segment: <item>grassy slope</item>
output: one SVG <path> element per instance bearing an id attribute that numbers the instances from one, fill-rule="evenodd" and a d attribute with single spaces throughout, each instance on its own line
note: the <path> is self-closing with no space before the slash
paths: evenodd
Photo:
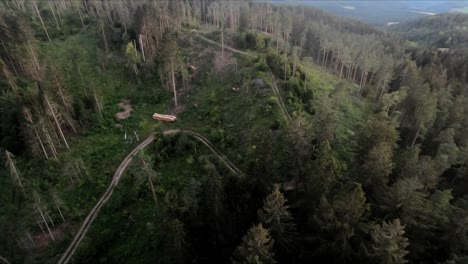
<path id="1" fill-rule="evenodd" d="M 64 81 L 70 89 L 75 97 L 83 97 L 85 92 L 83 86 L 90 95 L 93 89 L 102 101 L 103 107 L 103 119 L 95 113 L 89 113 L 91 119 L 96 121 L 92 128 L 82 130 L 79 135 L 71 135 L 70 146 L 70 151 L 63 153 L 62 161 L 80 158 L 84 161 L 87 173 L 86 178 L 79 186 L 71 186 L 67 177 L 60 176 L 60 163 L 53 161 L 47 161 L 49 170 L 45 172 L 52 175 L 56 173 L 55 189 L 61 190 L 60 196 L 66 206 L 64 213 L 67 220 L 72 222 L 76 229 L 105 189 L 120 162 L 137 143 L 132 131 L 138 132 L 141 140 L 150 133 L 155 125 L 151 117 L 152 112 L 166 110 L 170 101 L 170 95 L 159 89 L 159 83 L 155 80 L 139 85 L 129 78 L 123 65 L 111 60 L 105 72 L 99 69 L 96 59 L 97 55 L 96 50 L 98 37 L 92 27 L 81 33 L 71 36 L 64 40 L 54 40 L 50 42 L 41 42 L 40 47 L 41 58 L 47 61 L 53 61 L 54 65 L 58 67 Z M 118 121 L 125 127 L 122 129 L 115 128 L 116 121 L 114 115 L 121 110 L 117 105 L 123 97 L 131 99 L 135 110 L 127 120 Z M 62 241 L 54 244 L 41 254 L 45 259 L 63 252 L 70 239 L 69 236 Z M 82 81 L 73 64 L 70 54 L 72 52 L 76 54 L 82 75 Z M 125 133 L 129 134 L 127 140 L 123 139 Z"/>
<path id="2" fill-rule="evenodd" d="M 86 87 L 95 89 L 103 100 L 105 117 L 92 129 L 74 137 L 71 143 L 71 150 L 66 155 L 83 158 L 91 178 L 75 188 L 69 187 L 66 179 L 58 182 L 57 189 L 62 189 L 65 202 L 68 206 L 66 213 L 77 227 L 104 190 L 120 161 L 136 143 L 123 140 L 124 131 L 114 128 L 114 116 L 119 110 L 116 104 L 123 98 L 130 98 L 134 104 L 134 111 L 129 119 L 121 121 L 129 134 L 134 130 L 143 136 L 156 127 L 151 117 L 152 112 L 167 112 L 171 104 L 171 93 L 160 88 L 159 80 L 149 80 L 137 85 L 128 75 L 123 65 L 112 60 L 107 70 L 99 73 L 96 60 L 97 35 L 92 29 L 70 37 L 65 40 L 55 40 L 50 43 L 40 43 L 43 56 L 51 59 L 67 74 L 66 79 L 76 95 L 82 95 L 81 81 L 71 65 L 71 60 L 67 55 L 71 49 L 79 53 L 81 70 Z M 254 136 L 257 131 L 285 124 L 277 105 L 271 98 L 273 93 L 258 95 L 250 83 L 253 78 L 260 77 L 269 83 L 268 73 L 260 71 L 257 62 L 236 56 L 239 72 L 235 74 L 232 67 L 222 75 L 212 67 L 213 54 L 218 49 L 194 38 L 193 44 L 183 47 L 185 57 L 199 68 L 193 79 L 191 90 L 181 92 L 185 111 L 179 114 L 176 124 L 160 124 L 158 129 L 178 128 L 191 130 L 205 135 L 234 162 L 246 170 L 247 158 L 255 145 Z M 145 259 L 149 261 L 158 257 L 159 235 L 162 216 L 155 214 L 150 192 L 147 187 L 143 194 L 133 194 L 131 175 L 126 174 L 110 202 L 102 211 L 77 252 L 80 261 L 98 258 L 100 262 L 137 260 L 143 254 L 149 254 Z M 192 152 L 179 154 L 171 160 L 158 166 L 161 179 L 157 188 L 160 195 L 171 189 L 182 189 L 188 176 L 200 177 L 200 164 L 196 161 L 198 156 L 208 154 L 202 145 Z M 308 78 L 308 89 L 314 90 L 316 100 L 322 95 L 329 94 L 339 82 L 335 76 L 322 72 L 318 66 L 302 64 Z M 338 142 L 348 142 L 358 124 L 366 118 L 367 111 L 361 111 L 349 102 L 341 106 L 345 109 L 339 117 Z M 68 237 L 62 241 L 55 243 L 44 252 L 38 260 L 50 259 L 63 251 L 70 241 Z M 290 110 L 304 110 L 291 105 L 289 97 L 293 96 L 279 87 Z M 231 87 L 241 87 L 240 92 L 233 91 Z M 350 150 L 343 146 L 343 155 Z M 209 47 L 205 55 L 197 56 Z M 107 251 L 101 252 L 99 247 L 105 247 Z M 223 166 L 218 164 L 220 171 Z"/>

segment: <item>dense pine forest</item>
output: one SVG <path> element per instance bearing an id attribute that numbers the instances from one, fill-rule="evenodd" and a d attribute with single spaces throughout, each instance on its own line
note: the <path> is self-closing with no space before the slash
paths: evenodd
<path id="1" fill-rule="evenodd" d="M 0 169 L 0 263 L 448 263 L 468 263 L 468 163 L 468 54 L 466 49 L 468 14 L 444 14 L 402 24 L 386 31 L 310 7 L 250 1 L 188 0 L 172 1 L 113 1 L 79 0 L 36 1 L 0 0 L 0 148 L 3 165 Z M 177 116 L 176 122 L 165 122 L 151 118 L 154 113 Z"/>

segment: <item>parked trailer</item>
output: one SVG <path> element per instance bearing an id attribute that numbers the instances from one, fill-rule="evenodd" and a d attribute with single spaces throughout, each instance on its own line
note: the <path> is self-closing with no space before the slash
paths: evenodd
<path id="1" fill-rule="evenodd" d="M 176 116 L 171 115 L 167 115 L 155 113 L 154 112 L 153 117 L 154 120 L 158 120 L 168 122 L 173 122 L 177 119 Z"/>

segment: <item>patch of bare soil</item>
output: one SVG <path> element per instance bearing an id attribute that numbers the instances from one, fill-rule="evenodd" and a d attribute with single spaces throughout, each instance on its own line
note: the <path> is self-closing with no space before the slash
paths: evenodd
<path id="1" fill-rule="evenodd" d="M 225 50 L 223 56 L 222 52 L 216 52 L 215 55 L 213 63 L 215 68 L 217 71 L 222 73 L 226 71 L 227 69 L 231 68 L 236 65 L 237 61 L 232 55 L 232 53 L 228 52 Z"/>
<path id="2" fill-rule="evenodd" d="M 35 249 L 40 250 L 45 249 L 52 240 L 51 235 L 46 232 L 45 234 L 43 233 L 33 236 L 33 238 Z M 54 226 L 56 227 L 51 228 L 51 232 L 55 240 L 56 241 L 62 239 L 66 230 L 70 227 L 70 223 L 63 223 L 59 225 Z"/>
<path id="3" fill-rule="evenodd" d="M 185 110 L 185 106 L 181 104 L 179 104 L 179 105 L 171 110 L 170 114 L 172 115 L 176 115 L 183 112 Z"/>
<path id="4" fill-rule="evenodd" d="M 123 111 L 116 113 L 116 118 L 120 120 L 122 120 L 128 118 L 130 115 L 131 111 L 133 111 L 131 103 L 131 101 L 126 99 L 124 99 L 117 105 L 124 110 L 125 111 Z"/>
<path id="5" fill-rule="evenodd" d="M 198 55 L 198 58 L 200 58 L 204 57 L 209 54 L 211 54 L 214 50 L 213 48 L 209 47 L 208 48 L 204 48 Z"/>

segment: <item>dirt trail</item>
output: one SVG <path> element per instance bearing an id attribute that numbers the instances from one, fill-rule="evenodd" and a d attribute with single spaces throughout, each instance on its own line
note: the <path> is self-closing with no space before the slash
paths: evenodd
<path id="1" fill-rule="evenodd" d="M 71 257 L 74 253 L 87 232 L 89 228 L 94 221 L 97 215 L 101 209 L 110 198 L 115 188 L 119 182 L 122 175 L 125 170 L 132 160 L 134 155 L 149 144 L 154 140 L 154 135 L 151 135 L 131 151 L 129 155 L 124 159 L 117 169 L 107 189 L 88 215 L 84 221 L 81 227 L 75 236 L 70 245 L 62 256 L 57 263 L 68 263 Z"/>
<path id="2" fill-rule="evenodd" d="M 271 78 L 272 80 L 272 86 L 271 86 L 274 93 L 278 100 L 277 101 L 282 113 L 286 118 L 288 120 L 292 119 L 291 118 L 290 114 L 288 112 L 282 99 L 282 97 L 276 84 L 275 78 L 269 66 L 267 65 L 268 70 Z"/>
<path id="3" fill-rule="evenodd" d="M 151 135 L 133 149 L 121 163 L 117 169 L 107 189 L 101 197 L 85 219 L 78 232 L 76 233 L 74 238 L 69 246 L 58 262 L 60 264 L 68 263 L 92 224 L 96 218 L 101 208 L 105 205 L 112 195 L 115 188 L 118 184 L 122 175 L 132 160 L 134 155 L 151 143 L 154 139 L 154 135 Z M 190 131 L 182 131 L 178 129 L 163 130 L 163 135 L 169 135 L 179 133 L 185 133 L 192 136 L 200 141 L 212 151 L 233 173 L 241 176 L 246 175 L 228 159 L 207 139 L 198 133 Z"/>
<path id="4" fill-rule="evenodd" d="M 237 167 L 220 151 L 207 139 L 203 136 L 202 135 L 192 131 L 184 130 L 185 131 L 181 131 L 181 132 L 192 136 L 203 143 L 206 146 L 224 163 L 226 167 L 234 173 L 240 176 L 245 176 L 245 174 Z"/>
<path id="5" fill-rule="evenodd" d="M 252 57 L 257 57 L 256 55 L 241 51 L 237 49 L 224 45 L 224 48 L 231 51 L 245 56 Z M 223 46 L 219 43 L 205 37 L 198 34 L 196 34 L 194 35 L 206 41 L 219 47 L 221 47 Z"/>
<path id="6" fill-rule="evenodd" d="M 118 106 L 122 108 L 125 111 L 123 111 L 116 113 L 116 118 L 120 120 L 121 120 L 125 119 L 129 117 L 131 112 L 133 111 L 132 107 L 131 102 L 130 100 L 122 100 L 121 103 L 118 104 Z"/>

